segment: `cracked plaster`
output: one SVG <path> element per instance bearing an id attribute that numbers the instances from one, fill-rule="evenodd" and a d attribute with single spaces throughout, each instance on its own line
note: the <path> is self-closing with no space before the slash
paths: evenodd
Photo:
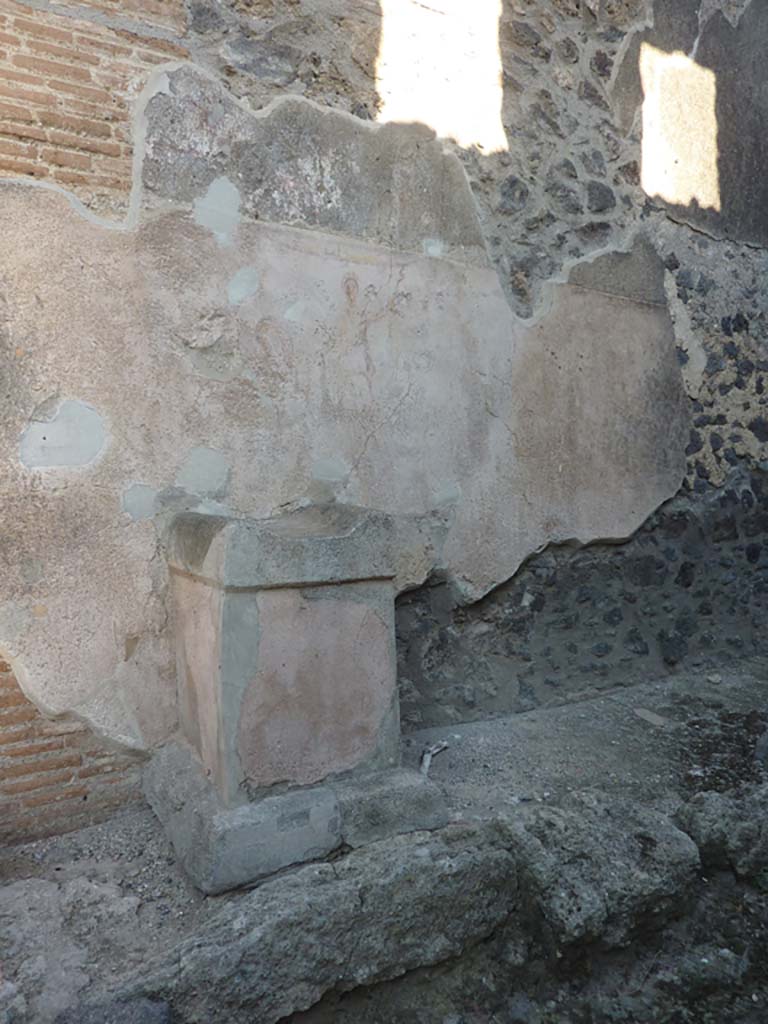
<path id="1" fill-rule="evenodd" d="M 375 126 L 294 98 L 251 116 L 207 78 L 185 68 L 163 71 L 158 89 L 145 91 L 132 219 L 118 232 L 82 214 L 63 194 L 12 183 L 0 187 L 4 231 L 0 259 L 6 301 L 5 338 L 25 336 L 22 354 L 4 344 L 3 358 L 18 385 L 4 414 L 0 444 L 6 466 L 2 499 L 11 525 L 8 629 L 0 637 L 29 696 L 53 711 L 74 710 L 111 737 L 138 745 L 154 744 L 172 729 L 176 715 L 173 659 L 165 600 L 167 580 L 162 544 L 164 519 L 148 517 L 150 490 L 155 508 L 206 508 L 225 486 L 177 475 L 180 450 L 215 450 L 229 466 L 227 507 L 236 513 L 265 517 L 282 507 L 327 497 L 386 510 L 397 516 L 399 588 L 417 585 L 432 568 L 443 567 L 467 601 L 507 580 L 530 553 L 551 541 L 626 537 L 681 483 L 688 413 L 666 301 L 646 280 L 655 256 L 643 241 L 619 260 L 614 288 L 610 253 L 570 284 L 553 286 L 537 323 L 524 324 L 514 316 L 487 257 L 470 189 L 460 164 L 422 126 Z M 18 460 L 18 439 L 53 381 L 63 392 L 92 407 L 110 423 L 110 445 L 88 471 L 48 470 L 45 479 Z M 32 560 L 43 561 L 42 577 L 31 587 L 22 570 Z M 210 203 L 211 186 L 226 179 L 224 202 Z M 127 657 L 125 636 L 139 637 Z"/>

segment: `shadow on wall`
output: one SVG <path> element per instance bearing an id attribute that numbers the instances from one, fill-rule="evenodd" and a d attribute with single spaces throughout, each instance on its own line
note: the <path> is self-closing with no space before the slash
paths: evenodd
<path id="1" fill-rule="evenodd" d="M 768 20 L 762 0 L 749 2 L 735 27 L 719 11 L 700 24 L 703 0 L 655 0 L 653 27 L 631 33 L 611 87 L 611 112 L 627 136 L 635 124 L 642 137 L 642 186 L 645 193 L 677 219 L 716 237 L 760 245 L 768 244 L 768 89 Z M 550 44 L 504 0 L 436 0 L 428 5 L 412 0 L 379 0 L 381 25 L 375 69 L 377 121 L 422 122 L 465 152 L 481 159 L 513 152 L 520 142 L 538 133 L 560 145 L 568 155 L 568 130 L 543 78 L 533 101 L 522 102 L 518 79 L 528 73 L 533 59 L 549 66 Z M 565 225 L 579 212 L 580 202 L 567 175 L 572 162 L 567 158 L 546 173 L 555 178 L 546 189 L 565 212 Z M 513 174 L 502 186 L 498 214 L 516 214 L 525 207 L 530 189 Z M 534 277 L 556 269 L 555 253 L 543 251 L 534 238 L 529 262 L 537 263 Z M 516 290 L 514 275 L 500 268 L 512 293 L 526 306 L 530 298 L 524 279 Z M 610 225 L 582 225 L 581 233 L 595 232 Z M 566 59 L 579 62 L 578 46 L 569 40 L 573 52 Z M 589 102 L 599 107 L 603 100 L 595 96 Z M 585 19 L 595 20 L 582 4 Z M 567 13 L 581 9 L 576 1 Z M 488 224 L 491 236 L 498 225 Z"/>
<path id="2" fill-rule="evenodd" d="M 768 102 L 768 19 L 763 2 L 751 0 L 735 27 L 719 11 L 699 26 L 700 0 L 657 0 L 654 10 L 654 27 L 634 36 L 614 83 L 614 101 L 622 127 L 628 131 L 637 108 L 642 104 L 642 187 L 675 218 L 714 236 L 763 246 L 768 244 Z"/>

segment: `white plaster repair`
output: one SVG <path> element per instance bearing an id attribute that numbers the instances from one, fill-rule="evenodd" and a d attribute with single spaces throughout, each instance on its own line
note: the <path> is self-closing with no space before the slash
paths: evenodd
<path id="1" fill-rule="evenodd" d="M 222 497 L 227 490 L 231 468 L 229 461 L 222 452 L 202 446 L 193 449 L 188 453 L 177 474 L 175 482 L 177 486 L 193 494 L 212 497 Z"/>
<path id="2" fill-rule="evenodd" d="M 306 306 L 303 300 L 298 300 L 291 303 L 284 312 L 284 318 L 289 321 L 294 322 L 300 322 L 304 314 Z"/>
<path id="3" fill-rule="evenodd" d="M 220 245 L 227 246 L 232 244 L 234 232 L 241 219 L 240 212 L 241 197 L 237 188 L 227 177 L 221 176 L 212 181 L 204 195 L 194 201 L 194 221 L 213 232 Z"/>
<path id="4" fill-rule="evenodd" d="M 239 269 L 228 283 L 227 288 L 228 301 L 230 305 L 237 306 L 255 294 L 258 288 L 260 279 L 257 267 L 247 266 Z"/>
<path id="5" fill-rule="evenodd" d="M 134 483 L 124 491 L 122 497 L 122 508 L 135 521 L 151 518 L 155 512 L 157 493 L 155 489 L 143 484 Z"/>
<path id="6" fill-rule="evenodd" d="M 24 466 L 35 469 L 56 467 L 65 468 L 84 467 L 95 461 L 106 443 L 106 430 L 101 416 L 93 407 L 76 400 L 66 400 L 60 404 L 57 410 L 49 420 L 32 420 L 24 432 L 20 444 L 20 459 Z"/>

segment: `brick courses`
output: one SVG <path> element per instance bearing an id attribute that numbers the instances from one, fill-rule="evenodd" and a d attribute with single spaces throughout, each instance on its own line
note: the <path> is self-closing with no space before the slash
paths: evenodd
<path id="1" fill-rule="evenodd" d="M 132 184 L 131 106 L 155 66 L 188 56 L 183 46 L 167 38 L 169 30 L 178 34 L 185 30 L 183 0 L 73 0 L 83 18 L 45 13 L 12 0 L 0 0 L 0 177 L 26 178 L 54 183 L 74 192 L 88 206 L 104 214 L 123 214 Z M 140 758 L 106 748 L 85 725 L 70 718 L 50 720 L 25 698 L 7 663 L 0 660 L 0 843 L 17 842 L 68 831 L 102 820 L 120 807 L 142 799 L 139 784 Z M 131 20 L 131 31 L 88 19 L 93 11 Z"/>
<path id="2" fill-rule="evenodd" d="M 54 720 L 44 717 L 22 692 L 7 663 L 0 659 L 0 843 L 20 842 L 73 830 L 103 820 L 119 808 L 142 800 L 139 779 L 142 757 L 114 750 L 104 745 L 87 726 L 69 717 Z"/>
<path id="3" fill-rule="evenodd" d="M 109 27 L 95 22 L 41 12 L 9 0 L 0 0 L 0 177 L 25 177 L 52 182 L 75 192 L 89 206 L 103 213 L 120 213 L 125 209 L 132 181 L 131 107 L 154 66 L 187 56 L 184 46 L 167 39 Z M 183 28 L 182 4 L 163 0 L 125 2 L 84 4 L 84 16 L 88 7 L 110 10 L 120 8 L 121 12 Z"/>
<path id="4" fill-rule="evenodd" d="M 186 15 L 183 0 L 69 0 L 75 6 L 89 8 L 106 13 L 136 20 L 146 24 L 167 27 L 182 33 L 186 27 Z"/>

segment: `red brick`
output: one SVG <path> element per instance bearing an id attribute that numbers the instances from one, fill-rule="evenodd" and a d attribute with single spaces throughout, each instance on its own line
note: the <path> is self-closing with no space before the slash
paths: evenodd
<path id="1" fill-rule="evenodd" d="M 17 685 L 13 690 L 0 692 L 0 709 L 4 709 L 13 707 L 32 706 Z M 24 148 L 22 144 L 16 144 L 20 149 Z"/>
<path id="2" fill-rule="evenodd" d="M 82 758 L 77 753 L 64 753 L 53 757 L 39 757 L 31 761 L 22 761 L 12 764 L 0 765 L 0 782 L 10 779 L 26 776 L 38 775 L 42 777 L 44 773 L 50 772 L 65 768 L 80 768 Z"/>
<path id="3" fill-rule="evenodd" d="M 100 158 L 97 165 L 100 172 L 107 174 L 114 173 L 115 175 L 125 177 L 130 180 L 132 169 L 131 151 L 125 150 L 120 157 L 111 158 L 107 157 Z"/>
<path id="4" fill-rule="evenodd" d="M 89 732 L 87 726 L 83 723 L 76 720 L 62 719 L 57 720 L 45 719 L 41 716 L 39 720 L 39 730 L 42 735 L 50 736 L 48 735 L 68 736 L 71 734 L 81 734 Z"/>
<path id="5" fill-rule="evenodd" d="M 92 79 L 95 85 L 108 89 L 115 94 L 126 95 L 132 80 L 142 81 L 143 76 L 140 70 L 134 68 L 127 72 L 110 67 L 100 67 L 93 70 Z"/>
<path id="6" fill-rule="evenodd" d="M 76 64 L 98 65 L 101 61 L 100 57 L 83 49 L 66 47 L 59 44 L 46 41 L 29 40 L 27 48 L 37 55 L 46 59 L 51 59 L 74 62 Z"/>
<path id="7" fill-rule="evenodd" d="M 35 88 L 39 88 L 42 84 L 39 76 L 7 67 L 0 68 L 0 78 L 7 81 L 14 81 Z"/>
<path id="8" fill-rule="evenodd" d="M 73 800 L 82 801 L 83 797 L 87 797 L 89 789 L 85 786 L 68 786 L 29 796 L 23 796 L 22 803 L 24 807 L 29 808 L 52 804 L 58 804 L 65 801 Z"/>
<path id="9" fill-rule="evenodd" d="M 49 773 L 42 773 L 35 777 L 13 781 L 0 781 L 0 793 L 7 795 L 18 795 L 55 786 L 58 792 L 61 785 L 71 782 L 75 777 L 75 771 L 71 769 L 64 769 Z"/>
<path id="10" fill-rule="evenodd" d="M 15 159 L 27 160 L 36 163 L 38 154 L 36 143 L 24 143 L 0 138 L 0 157 L 8 157 Z M 0 701 L 3 699 L 0 695 Z"/>
<path id="11" fill-rule="evenodd" d="M 84 170 L 90 170 L 92 163 L 92 158 L 88 155 L 82 153 L 59 149 L 42 149 L 40 155 L 42 160 L 47 163 L 62 167 Z"/>
<path id="12" fill-rule="evenodd" d="M 5 758 L 28 757 L 63 749 L 64 745 L 64 739 L 52 739 L 33 742 L 24 742 L 5 745 L 0 753 L 0 762 Z M 0 775 L 2 775 L 2 767 L 0 767 Z"/>
<path id="13" fill-rule="evenodd" d="M 121 155 L 121 148 L 118 143 L 96 139 L 90 139 L 86 137 L 51 129 L 48 136 L 50 142 L 58 146 L 100 154 L 113 157 Z"/>
<path id="14" fill-rule="evenodd" d="M 0 747 L 5 747 L 10 744 L 17 743 L 33 739 L 38 739 L 39 735 L 34 724 L 32 725 L 24 725 L 14 728 L 8 729 L 3 726 L 0 730 Z"/>
<path id="15" fill-rule="evenodd" d="M 57 93 L 63 93 L 91 101 L 96 104 L 117 105 L 121 102 L 118 97 L 114 97 L 106 90 L 99 88 L 86 86 L 65 80 L 49 79 L 46 84 Z"/>
<path id="16" fill-rule="evenodd" d="M 0 731 L 4 732 L 8 727 L 29 722 L 35 719 L 39 713 L 33 705 L 29 705 L 19 709 L 7 710 L 0 713 Z M 6 166 L 14 161 L 1 161 L 0 166 Z"/>
<path id="17" fill-rule="evenodd" d="M 121 103 L 105 109 L 104 106 L 68 97 L 67 102 L 67 112 L 83 115 L 88 118 L 97 118 L 111 125 L 122 124 L 129 120 L 129 112 L 127 106 Z"/>
<path id="18" fill-rule="evenodd" d="M 20 17 L 16 17 L 13 21 L 13 25 L 17 31 L 23 32 L 33 37 L 45 38 L 62 42 L 71 42 L 73 38 L 73 32 L 60 28 L 54 27 L 43 22 L 42 17 L 37 20 L 30 20 Z"/>
<path id="19" fill-rule="evenodd" d="M 31 104 L 37 106 L 49 107 L 56 105 L 56 98 L 52 93 L 44 92 L 39 90 L 29 89 L 7 83 L 1 81 L 2 73 L 0 70 L 0 96 L 15 100 L 24 104 Z"/>
<path id="20" fill-rule="evenodd" d="M 113 132 L 109 123 L 95 119 L 78 117 L 59 111 L 44 110 L 37 113 L 38 121 L 46 126 L 96 138 L 109 138 Z"/>
<path id="21" fill-rule="evenodd" d="M 0 101 L 0 117 L 23 122 L 36 122 L 36 112 L 24 107 Z"/>
<path id="22" fill-rule="evenodd" d="M 86 83 L 91 81 L 91 74 L 89 70 L 79 67 L 75 67 L 59 62 L 18 53 L 13 55 L 13 63 L 19 67 L 38 72 L 43 75 L 57 76 L 66 79 L 71 79 L 81 82 Z"/>
<path id="23" fill-rule="evenodd" d="M 130 183 L 130 176 L 122 178 L 92 174 L 88 175 L 70 171 L 53 169 L 52 176 L 55 180 L 67 185 L 80 185 L 93 189 L 101 189 L 109 191 L 127 191 Z"/>
<path id="24" fill-rule="evenodd" d="M 80 49 L 92 49 L 100 53 L 112 56 L 124 56 L 128 55 L 133 51 L 130 46 L 122 45 L 102 39 L 84 35 L 76 34 L 74 40 L 76 46 Z"/>
<path id="25" fill-rule="evenodd" d="M 136 56 L 145 62 L 153 64 L 159 62 L 166 61 L 170 58 L 184 59 L 189 57 L 189 50 L 183 46 L 164 40 L 157 39 L 150 42 L 145 39 L 144 48 L 136 50 Z"/>
<path id="26" fill-rule="evenodd" d="M 47 141 L 47 132 L 38 126 L 29 124 L 14 124 L 0 121 L 0 135 L 26 139 L 32 139 L 38 141 Z"/>

